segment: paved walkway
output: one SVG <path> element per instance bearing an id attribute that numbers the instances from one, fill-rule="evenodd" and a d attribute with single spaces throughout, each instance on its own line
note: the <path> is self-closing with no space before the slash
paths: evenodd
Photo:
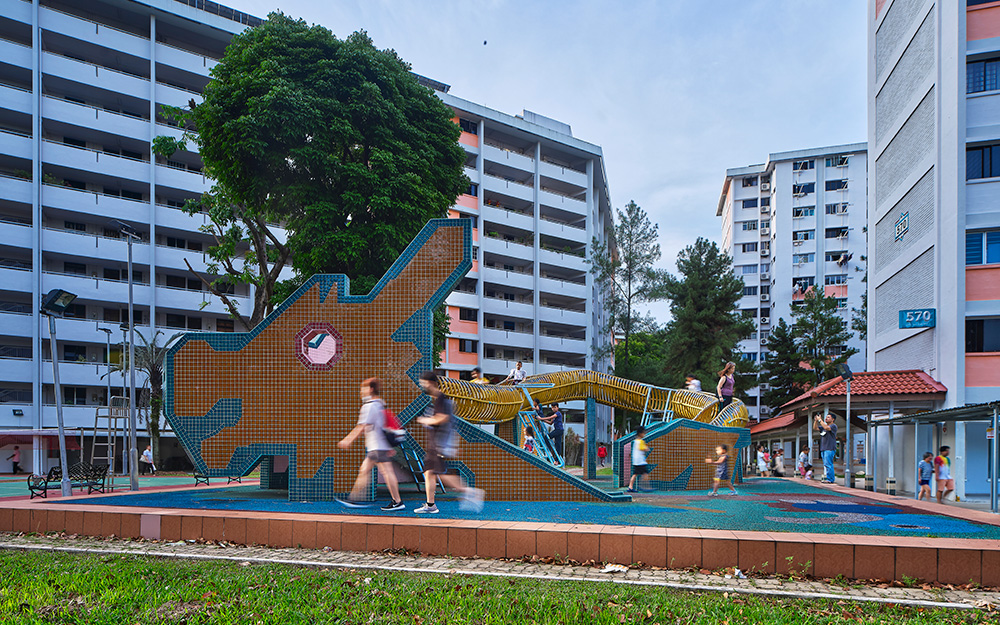
<path id="1" fill-rule="evenodd" d="M 822 598 L 965 609 L 996 609 L 1000 604 L 1000 592 L 995 590 L 959 589 L 949 586 L 904 587 L 885 584 L 874 585 L 837 583 L 833 580 L 810 580 L 775 577 L 758 577 L 738 579 L 725 572 L 667 570 L 656 568 L 630 568 L 622 572 L 604 573 L 599 565 L 549 564 L 537 560 L 523 561 L 420 556 L 415 554 L 387 552 L 364 553 L 286 548 L 246 547 L 224 543 L 144 541 L 109 539 L 104 540 L 61 536 L 0 533 L 0 549 L 40 550 L 74 553 L 132 555 L 151 557 L 217 560 L 352 569 L 372 569 L 431 574 L 453 574 L 606 582 L 669 587 L 684 590 L 723 592 L 804 598 Z"/>

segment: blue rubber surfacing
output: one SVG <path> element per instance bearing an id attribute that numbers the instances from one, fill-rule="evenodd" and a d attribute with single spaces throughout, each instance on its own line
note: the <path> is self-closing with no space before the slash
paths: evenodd
<path id="1" fill-rule="evenodd" d="M 755 478 L 747 480 L 737 496 L 721 494 L 713 498 L 705 491 L 639 493 L 634 503 L 560 502 L 519 502 L 487 501 L 482 513 L 476 514 L 461 510 L 457 499 L 450 495 L 438 496 L 441 513 L 433 517 L 504 521 L 587 524 L 830 534 L 1000 539 L 1000 527 L 941 515 L 929 514 L 902 501 L 889 504 L 785 480 Z M 401 485 L 401 493 L 408 509 L 400 513 L 384 513 L 376 506 L 360 509 L 347 509 L 334 502 L 288 501 L 286 490 L 261 490 L 256 486 L 245 486 L 75 498 L 67 503 L 74 503 L 140 507 L 397 517 L 414 517 L 413 511 L 424 500 L 411 483 Z"/>

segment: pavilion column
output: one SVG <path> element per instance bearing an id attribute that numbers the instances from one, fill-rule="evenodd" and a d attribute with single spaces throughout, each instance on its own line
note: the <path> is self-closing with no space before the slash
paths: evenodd
<path id="1" fill-rule="evenodd" d="M 966 466 L 967 462 L 966 445 L 966 423 L 960 420 L 954 422 L 954 433 L 955 439 L 953 449 L 951 455 L 953 459 L 952 465 L 952 477 L 955 482 L 955 489 L 954 493 L 957 501 L 966 499 L 966 477 L 967 473 Z"/>
<path id="2" fill-rule="evenodd" d="M 888 431 L 887 441 L 888 445 L 887 466 L 887 472 L 886 487 L 888 494 L 895 494 L 894 449 L 894 426 L 891 422 L 887 427 Z M 889 418 L 891 419 L 895 416 L 894 409 L 894 402 L 890 401 L 889 406 Z"/>

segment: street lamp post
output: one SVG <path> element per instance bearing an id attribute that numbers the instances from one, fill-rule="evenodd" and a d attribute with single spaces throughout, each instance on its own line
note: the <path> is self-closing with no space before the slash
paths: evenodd
<path id="1" fill-rule="evenodd" d="M 98 330 L 106 333 L 106 342 L 107 340 L 106 349 L 107 379 L 106 404 L 110 409 L 111 391 L 111 372 L 110 349 L 110 342 L 113 329 L 100 327 Z"/>
<path id="2" fill-rule="evenodd" d="M 853 374 L 847 363 L 843 363 L 837 366 L 837 370 L 846 384 L 846 432 L 845 467 L 844 486 L 849 488 L 853 487 L 853 470 L 852 466 L 853 444 L 851 437 L 851 381 L 853 378 Z"/>
<path id="3" fill-rule="evenodd" d="M 138 478 L 137 425 L 136 385 L 135 380 L 134 351 L 134 334 L 135 326 L 133 290 L 132 245 L 134 240 L 140 239 L 136 230 L 130 226 L 114 219 L 113 223 L 127 240 L 128 302 L 128 314 L 129 338 L 128 342 L 129 389 L 129 466 L 130 490 L 138 490 L 139 486 Z"/>
<path id="4" fill-rule="evenodd" d="M 42 298 L 40 312 L 48 317 L 50 340 L 50 350 L 53 364 L 54 388 L 57 412 L 58 437 L 60 450 L 61 486 L 61 493 L 65 498 L 73 495 L 68 470 L 65 430 L 58 362 L 58 356 L 55 318 L 63 316 L 65 310 L 76 297 L 76 295 L 59 289 L 53 289 Z"/>

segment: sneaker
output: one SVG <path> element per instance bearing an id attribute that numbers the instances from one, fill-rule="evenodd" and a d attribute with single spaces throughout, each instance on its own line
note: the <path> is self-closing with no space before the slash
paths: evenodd
<path id="1" fill-rule="evenodd" d="M 361 502 L 348 499 L 335 498 L 335 501 L 346 507 L 351 508 L 368 508 L 371 504 L 365 502 Z"/>
<path id="2" fill-rule="evenodd" d="M 628 488 L 626 492 L 633 493 L 639 492 L 636 489 Z"/>
<path id="3" fill-rule="evenodd" d="M 425 503 L 425 504 L 414 510 L 415 513 L 420 514 L 435 514 L 439 513 L 439 510 L 435 503 L 429 505 Z"/>
<path id="4" fill-rule="evenodd" d="M 713 496 L 718 496 L 718 492 L 712 492 L 708 495 Z"/>
<path id="5" fill-rule="evenodd" d="M 736 491 L 730 491 L 730 495 L 734 496 L 738 496 L 740 494 Z"/>
<path id="6" fill-rule="evenodd" d="M 483 507 L 483 503 L 485 496 L 485 490 L 470 487 L 464 492 L 462 500 L 460 503 L 460 509 L 468 511 L 472 511 L 477 513 L 482 511 Z"/>
<path id="7" fill-rule="evenodd" d="M 381 507 L 381 511 L 399 511 L 407 509 L 401 501 L 395 502 L 390 501 L 389 503 Z"/>

